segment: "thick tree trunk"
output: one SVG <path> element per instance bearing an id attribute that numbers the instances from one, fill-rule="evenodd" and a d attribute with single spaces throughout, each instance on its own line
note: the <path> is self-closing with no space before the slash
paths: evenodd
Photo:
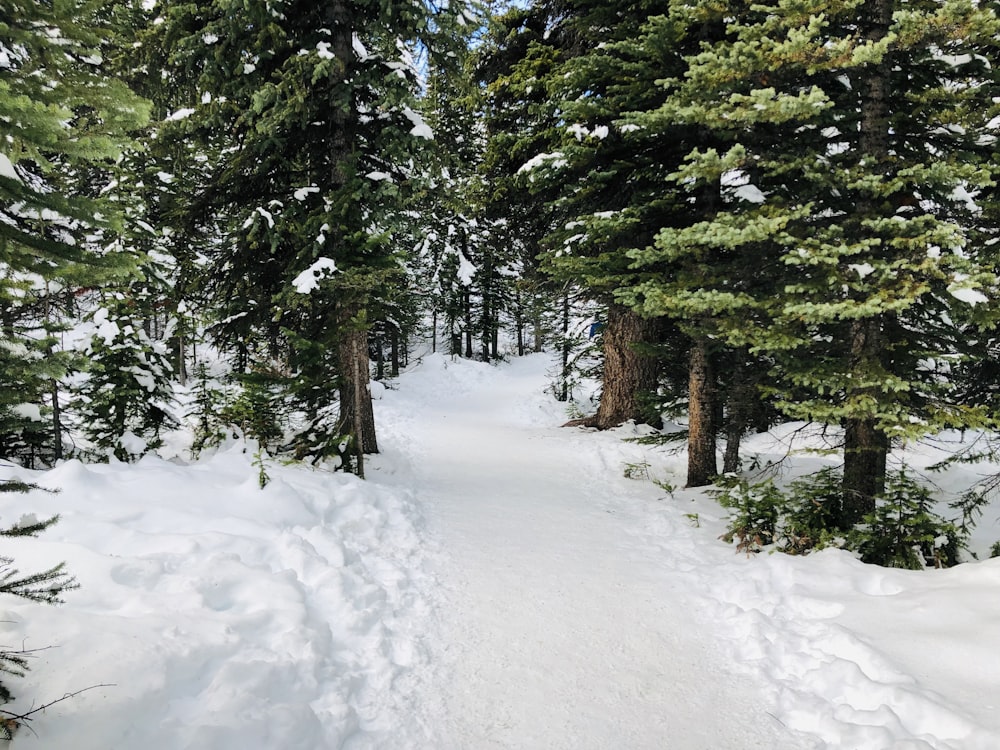
<path id="1" fill-rule="evenodd" d="M 338 361 L 340 373 L 340 384 L 339 388 L 341 432 L 354 436 L 356 446 L 362 454 L 378 453 L 374 416 L 370 391 L 368 347 L 367 331 L 350 322 L 343 324 L 338 343 Z"/>
<path id="2" fill-rule="evenodd" d="M 716 431 L 713 417 L 715 410 L 716 387 L 707 338 L 693 340 L 689 357 L 689 407 L 688 460 L 687 487 L 699 487 L 709 485 L 717 475 L 716 440 Z"/>
<path id="3" fill-rule="evenodd" d="M 642 345 L 654 344 L 659 326 L 658 321 L 644 318 L 628 308 L 613 303 L 609 308 L 607 322 L 603 331 L 604 367 L 602 396 L 597 414 L 590 423 L 600 429 L 610 429 L 630 420 L 642 423 L 656 422 L 655 418 L 643 404 L 643 397 L 654 393 L 657 385 L 658 368 L 654 357 L 641 350 Z"/>

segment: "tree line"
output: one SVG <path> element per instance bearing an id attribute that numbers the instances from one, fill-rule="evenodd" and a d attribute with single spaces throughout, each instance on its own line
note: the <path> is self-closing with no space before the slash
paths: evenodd
<path id="1" fill-rule="evenodd" d="M 341 0 L 320 4 L 286 0 L 29 3 L 0 0 L 0 247 L 4 272 L 0 284 L 0 442 L 4 458 L 43 466 L 75 451 L 129 460 L 153 448 L 178 418 L 170 390 L 178 379 L 194 387 L 199 446 L 233 423 L 289 456 L 363 471 L 364 455 L 378 450 L 368 379 L 396 373 L 427 320 L 435 349 L 489 360 L 546 346 L 562 354 L 556 396 L 569 399 L 581 319 L 599 317 L 601 400 L 584 424 L 607 429 L 630 419 L 658 426 L 665 415 L 687 418 L 688 486 L 702 486 L 739 469 L 742 436 L 791 419 L 842 427 L 842 475 L 834 516 L 845 529 L 862 522 L 885 491 L 892 446 L 947 429 L 994 428 L 997 210 L 997 20 L 991 8 L 965 0 L 786 0 L 751 4 L 729 0 L 676 0 L 670 3 L 543 0 L 494 9 L 460 2 Z M 238 388 L 236 397 L 219 397 L 198 347 L 221 353 Z"/>

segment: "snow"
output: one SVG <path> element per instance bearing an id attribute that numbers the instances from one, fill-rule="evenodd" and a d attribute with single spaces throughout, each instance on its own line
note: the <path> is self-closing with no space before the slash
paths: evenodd
<path id="1" fill-rule="evenodd" d="M 37 422 L 42 422 L 42 417 L 40 408 L 37 404 L 24 403 L 15 405 L 10 409 L 13 414 L 22 418 Z"/>
<path id="2" fill-rule="evenodd" d="M 316 186 L 307 186 L 295 190 L 293 197 L 298 201 L 305 201 L 310 194 L 316 193 L 320 193 L 320 188 Z"/>
<path id="3" fill-rule="evenodd" d="M 326 257 L 320 257 L 307 269 L 298 275 L 292 282 L 294 287 L 298 293 L 305 294 L 309 294 L 319 287 L 319 282 L 323 279 L 334 273 L 338 270 L 334 260 Z M 324 235 L 320 235 L 324 239 Z"/>
<path id="4" fill-rule="evenodd" d="M 9 179 L 19 182 L 23 182 L 17 173 L 12 162 L 8 156 L 0 152 L 0 176 Z"/>
<path id="5" fill-rule="evenodd" d="M 368 51 L 364 44 L 355 32 L 352 37 L 352 47 L 355 54 L 360 62 L 364 62 L 371 58 Z"/>
<path id="6" fill-rule="evenodd" d="M 870 275 L 876 270 L 870 263 L 864 262 L 860 263 L 848 264 L 848 268 L 854 271 L 858 274 L 859 278 L 863 279 Z"/>
<path id="7" fill-rule="evenodd" d="M 411 750 L 479 748 L 681 750 L 843 750 L 991 750 L 1000 746 L 996 630 L 1000 615 L 1000 559 L 939 571 L 911 572 L 865 566 L 845 552 L 829 550 L 804 557 L 740 555 L 719 539 L 726 513 L 699 490 L 670 490 L 682 483 L 686 456 L 623 441 L 644 431 L 631 425 L 609 433 L 559 427 L 566 411 L 545 392 L 550 358 L 537 354 L 500 367 L 429 354 L 389 388 L 373 383 L 382 453 L 368 459 L 368 481 L 277 461 L 236 439 L 197 463 L 187 463 L 176 439 L 164 457 L 94 466 L 70 460 L 45 473 L 3 466 L 0 476 L 34 481 L 62 492 L 0 495 L 2 522 L 61 513 L 62 521 L 37 540 L 8 538 L 4 546 L 22 571 L 40 570 L 64 559 L 82 585 L 57 608 L 8 599 L 0 616 L 4 643 L 40 648 L 23 679 L 10 679 L 16 712 L 94 686 L 39 713 L 14 742 L 19 750 L 51 747 L 244 750 L 250 748 Z M 748 439 L 746 456 L 779 457 L 807 432 L 800 425 Z M 913 445 L 905 453 L 914 466 L 928 466 L 949 448 Z M 984 469 L 960 465 L 938 481 L 949 490 Z M 792 460 L 791 473 L 817 468 L 826 458 L 812 454 Z M 997 534 L 997 509 L 989 509 L 978 546 Z"/>
<path id="8" fill-rule="evenodd" d="M 409 132 L 413 136 L 429 140 L 433 140 L 433 132 L 431 128 L 423 119 L 420 114 L 414 111 L 408 107 L 404 107 L 402 112 L 406 118 L 410 121 L 413 126 Z"/>
<path id="9" fill-rule="evenodd" d="M 532 171 L 533 170 L 547 165 L 557 169 L 567 165 L 568 163 L 563 152 L 555 152 L 553 153 L 543 153 L 536 155 L 520 166 L 517 172 L 519 174 Z"/>
<path id="10" fill-rule="evenodd" d="M 989 298 L 980 291 L 968 286 L 969 282 L 968 277 L 963 274 L 956 274 L 953 283 L 949 286 L 948 291 L 951 296 L 967 304 L 974 306 L 980 304 L 989 302 Z"/>
<path id="11" fill-rule="evenodd" d="M 178 121 L 189 117 L 196 112 L 194 108 L 181 108 L 167 116 L 166 121 Z"/>
<path id="12" fill-rule="evenodd" d="M 474 277 L 478 270 L 474 264 L 460 251 L 458 251 L 459 265 L 457 276 L 461 284 L 466 287 L 471 287 Z"/>

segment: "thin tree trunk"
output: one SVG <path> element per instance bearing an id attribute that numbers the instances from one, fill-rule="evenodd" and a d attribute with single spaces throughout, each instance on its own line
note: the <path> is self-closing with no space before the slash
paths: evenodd
<path id="1" fill-rule="evenodd" d="M 717 475 L 716 442 L 716 431 L 713 417 L 715 405 L 716 391 L 707 338 L 693 340 L 689 357 L 689 409 L 688 460 L 687 487 L 700 487 L 710 484 Z"/>
<path id="2" fill-rule="evenodd" d="M 383 340 L 381 335 L 376 335 L 374 340 L 376 351 L 376 371 L 375 380 L 380 381 L 384 379 L 385 375 L 385 360 L 384 355 Z"/>
<path id="3" fill-rule="evenodd" d="M 757 399 L 757 391 L 747 374 L 747 368 L 741 352 L 736 352 L 726 404 L 725 417 L 726 445 L 723 461 L 723 473 L 728 474 L 738 472 L 740 467 L 740 447 L 742 438 L 750 427 Z"/>
<path id="4" fill-rule="evenodd" d="M 844 498 L 842 521 L 847 528 L 856 525 L 866 513 L 874 511 L 877 497 L 884 489 L 886 456 L 889 448 L 886 436 L 877 429 L 875 416 L 871 407 L 861 408 L 861 404 L 874 402 L 877 396 L 863 384 L 848 390 L 846 395 L 849 414 L 845 421 Z M 886 62 L 868 65 L 860 77 L 861 115 L 859 144 L 862 157 L 873 171 L 888 171 L 889 149 L 889 71 Z M 857 380 L 864 380 L 881 359 L 884 349 L 881 315 L 855 320 L 851 325 L 848 370 Z M 859 8 L 865 20 L 863 39 L 876 43 L 888 34 L 892 20 L 892 0 L 868 0 Z M 876 218 L 880 212 L 875 196 L 864 195 L 857 205 L 858 225 L 866 218 Z"/>
<path id="5" fill-rule="evenodd" d="M 393 327 L 390 332 L 390 377 L 398 377 L 400 370 L 400 359 L 399 352 L 400 334 L 397 328 Z"/>
<path id="6" fill-rule="evenodd" d="M 53 457 L 56 462 L 63 458 L 63 432 L 61 424 L 61 407 L 59 397 L 59 384 L 57 380 L 52 380 L 51 394 L 53 429 Z"/>
<path id="7" fill-rule="evenodd" d="M 467 290 L 464 295 L 465 319 L 465 356 L 468 360 L 473 358 L 473 336 L 472 311 L 471 292 Z"/>
<path id="8" fill-rule="evenodd" d="M 537 354 L 543 352 L 544 342 L 544 331 L 545 331 L 541 306 L 535 302 L 532 305 L 531 311 L 533 328 L 533 352 Z"/>
<path id="9" fill-rule="evenodd" d="M 571 345 L 569 336 L 570 324 L 570 299 L 568 290 L 565 290 L 562 301 L 562 317 L 561 326 L 562 330 L 561 351 L 561 368 L 560 375 L 561 379 L 559 393 L 556 399 L 562 402 L 568 401 L 570 397 L 570 363 Z"/>

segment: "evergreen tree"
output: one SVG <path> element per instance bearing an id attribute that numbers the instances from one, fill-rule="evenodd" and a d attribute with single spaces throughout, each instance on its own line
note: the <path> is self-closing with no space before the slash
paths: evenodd
<path id="1" fill-rule="evenodd" d="M 417 71 L 410 52 L 418 41 L 433 49 L 464 13 L 461 4 L 453 3 L 439 13 L 424 4 L 373 4 L 340 0 L 324 4 L 256 1 L 214 3 L 208 6 L 166 1 L 147 45 L 160 45 L 170 53 L 170 74 L 202 94 L 174 129 L 201 137 L 209 162 L 186 210 L 190 221 L 218 221 L 221 243 L 204 251 L 212 260 L 207 289 L 221 318 L 215 329 L 220 342 L 234 348 L 246 364 L 259 345 L 289 365 L 290 384 L 307 425 L 297 440 L 296 453 L 317 459 L 337 453 L 345 435 L 351 436 L 355 456 L 378 451 L 368 386 L 368 330 L 386 290 L 404 282 L 393 242 L 396 222 L 414 164 L 432 133 L 416 112 Z M 328 418 L 329 404 L 339 400 L 339 416 L 334 424 Z"/>
<path id="2" fill-rule="evenodd" d="M 131 261 L 110 247 L 107 232 L 118 225 L 118 210 L 100 193 L 130 131 L 142 125 L 149 108 L 104 69 L 102 56 L 107 32 L 105 2 L 34 3 L 4 2 L 0 6 L 0 136 L 0 363 L 8 387 L 0 403 L 0 425 L 3 456 L 33 463 L 37 458 L 47 462 L 60 454 L 59 379 L 69 366 L 68 355 L 57 352 L 53 334 L 59 331 L 58 307 L 52 296 L 82 285 L 91 286 L 131 273 Z"/>
<path id="3" fill-rule="evenodd" d="M 927 365 L 958 351 L 959 322 L 970 317 L 966 300 L 985 299 L 975 288 L 992 281 L 992 270 L 981 254 L 977 194 L 992 181 L 988 155 L 995 137 L 992 75 L 998 29 L 992 11 L 961 0 L 918 4 L 871 0 L 865 2 L 744 5 L 676 1 L 669 15 L 652 21 L 646 43 L 654 48 L 679 35 L 697 37 L 708 23 L 723 31 L 686 60 L 687 69 L 664 83 L 669 96 L 664 105 L 630 119 L 635 128 L 667 130 L 681 122 L 710 132 L 712 144 L 692 149 L 670 180 L 694 201 L 705 190 L 720 195 L 716 208 L 695 221 L 661 228 L 653 247 L 631 252 L 639 270 L 669 264 L 680 272 L 644 281 L 619 295 L 648 313 L 712 319 L 724 339 L 774 359 L 774 392 L 785 415 L 845 426 L 844 521 L 848 527 L 872 511 L 884 481 L 886 455 L 892 438 L 919 436 L 942 428 L 986 424 L 984 412 L 959 406 L 940 370 Z"/>
<path id="4" fill-rule="evenodd" d="M 64 592 L 78 588 L 76 581 L 66 570 L 63 562 L 42 572 L 23 574 L 14 567 L 14 559 L 0 555 L 0 593 L 20 597 L 31 601 L 49 604 L 61 604 L 61 597 Z M 35 537 L 58 521 L 58 516 L 40 521 L 28 515 L 18 522 L 0 529 L 0 537 Z M 28 667 L 25 651 L 0 650 L 0 675 L 23 676 Z M 14 480 L 2 480 L 0 484 L 0 494 L 13 492 L 24 493 L 42 488 Z M 13 697 L 6 684 L 0 680 L 0 703 L 9 702 Z M 4 725 L 0 725 L 0 737 L 10 740 L 10 730 Z"/>
<path id="5" fill-rule="evenodd" d="M 170 383 L 171 368 L 165 343 L 150 338 L 136 312 L 143 307 L 137 304 L 135 293 L 108 292 L 92 318 L 97 327 L 87 349 L 89 359 L 88 376 L 80 390 L 81 405 L 79 409 L 83 432 L 99 456 L 113 456 L 122 462 L 134 460 L 162 445 L 162 431 L 178 424 L 170 412 L 173 393 Z"/>

